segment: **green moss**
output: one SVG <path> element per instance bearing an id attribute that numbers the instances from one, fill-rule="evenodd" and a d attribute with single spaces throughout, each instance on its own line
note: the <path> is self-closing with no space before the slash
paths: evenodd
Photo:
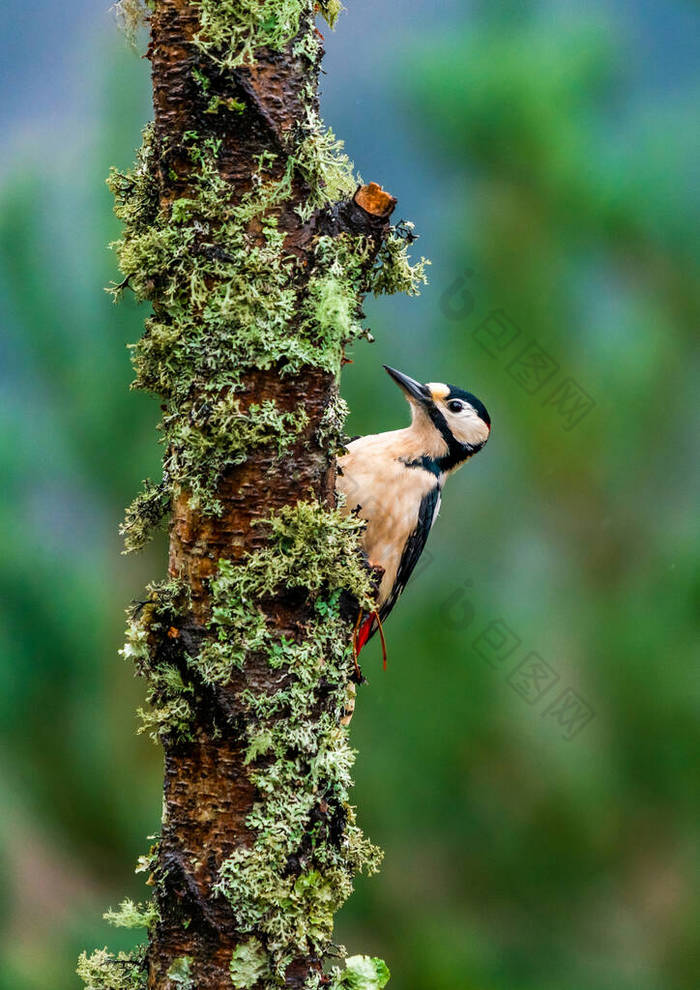
<path id="1" fill-rule="evenodd" d="M 94 951 L 89 957 L 84 951 L 80 956 L 76 972 L 85 984 L 85 990 L 146 990 L 147 980 L 145 957 L 145 946 L 132 953 L 121 952 L 115 956 L 106 949 Z"/>

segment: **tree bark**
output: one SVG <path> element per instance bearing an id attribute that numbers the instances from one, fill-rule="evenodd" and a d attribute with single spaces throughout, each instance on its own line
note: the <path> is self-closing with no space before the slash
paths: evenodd
<path id="1" fill-rule="evenodd" d="M 286 193 L 246 217 L 244 234 L 249 251 L 269 243 L 270 218 L 283 239 L 279 247 L 280 265 L 297 305 L 287 321 L 289 342 L 309 332 L 300 328 L 326 262 L 316 253 L 321 240 L 344 238 L 357 248 L 355 269 L 347 278 L 355 297 L 354 316 L 359 319 L 362 290 L 390 232 L 389 217 L 396 201 L 374 183 L 334 202 L 316 203 L 323 180 L 303 156 L 316 139 L 317 83 L 322 50 L 309 1 L 295 3 L 299 29 L 285 43 L 259 44 L 264 30 L 258 22 L 225 46 L 203 21 L 207 6 L 186 0 L 156 0 L 151 4 L 149 57 L 152 67 L 155 120 L 148 159 L 134 175 L 114 180 L 134 245 L 143 245 L 153 226 L 170 237 L 167 261 L 133 260 L 128 230 L 122 248 L 123 282 L 152 303 L 154 315 L 141 347 L 143 355 L 171 330 L 173 357 L 160 357 L 159 373 L 177 363 L 179 342 L 200 318 L 206 333 L 193 347 L 192 374 L 160 386 L 144 357 L 137 382 L 163 396 L 167 464 L 181 455 L 172 425 L 208 433 L 201 409 L 234 395 L 236 415 L 254 421 L 260 407 L 272 402 L 277 414 L 304 415 L 294 436 L 255 444 L 232 464 L 222 452 L 209 497 L 216 501 L 216 512 L 194 497 L 188 476 L 165 476 L 157 497 L 171 510 L 169 576 L 178 593 L 155 592 L 132 616 L 146 645 L 136 664 L 154 685 L 150 696 L 156 708 L 175 697 L 164 684 L 176 676 L 187 705 L 188 728 L 179 731 L 163 717 L 156 732 L 166 749 L 163 828 L 150 866 L 157 916 L 150 924 L 146 962 L 148 988 L 161 990 L 183 986 L 205 990 L 245 986 L 323 986 L 322 957 L 328 943 L 309 932 L 284 951 L 267 928 L 241 919 L 236 902 L 221 892 L 222 871 L 241 850 L 252 850 L 260 834 L 250 817 L 264 799 L 254 771 L 271 771 L 272 756 L 249 759 L 253 729 L 273 733 L 289 714 L 283 709 L 264 720 L 251 715 L 255 698 L 268 699 L 279 689 L 280 673 L 261 649 L 249 649 L 241 666 L 232 665 L 227 677 L 207 678 L 197 664 L 204 647 L 221 641 L 221 628 L 212 625 L 216 580 L 224 560 L 242 566 L 270 546 L 270 529 L 260 523 L 303 500 L 333 510 L 338 429 L 324 432 L 325 417 L 337 401 L 339 367 L 257 359 L 252 350 L 246 367 L 233 366 L 218 382 L 217 352 L 206 363 L 207 303 L 186 302 L 186 288 L 173 290 L 176 268 L 203 258 L 202 277 L 214 294 L 226 280 L 221 267 L 238 265 L 217 233 L 217 221 L 200 205 L 207 186 L 224 191 L 220 226 L 257 191 L 263 161 L 266 182 L 282 184 L 289 177 Z M 288 856 L 283 876 L 319 876 L 323 841 L 342 851 L 348 810 L 324 781 L 296 852 Z M 301 647 L 316 613 L 308 589 L 296 587 L 257 597 L 253 607 L 264 615 L 267 638 Z M 309 707 L 321 733 L 329 715 L 337 717 L 337 684 L 332 692 L 319 676 Z M 242 946 L 254 953 L 256 963 L 242 976 L 232 976 L 232 963 Z M 187 243 L 172 247 L 177 214 L 187 209 Z M 216 29 L 243 17 L 246 4 L 227 4 Z M 354 618 L 352 593 L 343 594 L 342 618 L 348 631 Z M 151 206 L 133 203 L 138 184 L 150 184 Z M 192 155 L 193 146 L 210 149 L 205 181 L 202 154 Z M 234 44 L 248 41 L 253 58 L 241 57 Z M 237 328 L 233 318 L 227 331 L 235 351 Z M 353 665 L 346 649 L 343 673 L 348 680 Z"/>
<path id="2" fill-rule="evenodd" d="M 338 990 L 351 985 L 383 990 L 389 975 L 384 962 L 361 955 L 347 959 L 345 972 L 323 966 L 333 947 L 333 916 L 348 896 L 357 870 L 376 871 L 380 853 L 361 835 L 349 798 L 353 753 L 347 740 L 348 698 L 354 671 L 350 636 L 358 607 L 371 608 L 376 578 L 361 551 L 361 523 L 335 506 L 335 457 L 343 442 L 344 406 L 337 392 L 347 344 L 363 336 L 361 301 L 368 291 L 417 293 L 424 265 L 409 265 L 410 225 L 389 226 L 395 200 L 376 183 L 357 188 L 350 164 L 318 117 L 317 84 L 323 44 L 313 22 L 317 8 L 333 23 L 340 5 L 332 0 L 142 0 L 148 11 L 155 114 L 133 170 L 109 176 L 124 234 L 116 244 L 123 280 L 112 289 L 116 299 L 128 289 L 153 308 L 133 353 L 136 386 L 161 397 L 163 478 L 135 498 L 122 529 L 127 550 L 139 549 L 162 518 L 170 516 L 169 576 L 130 609 L 124 654 L 146 680 L 150 710 L 141 713 L 144 727 L 165 749 L 165 773 L 162 833 L 141 864 L 154 895 L 146 907 L 127 901 L 107 918 L 116 925 L 148 928 L 148 943 L 132 954 L 82 953 L 77 970 L 90 990 L 266 990 L 273 987 Z M 122 0 L 122 14 L 131 19 L 141 0 Z"/>

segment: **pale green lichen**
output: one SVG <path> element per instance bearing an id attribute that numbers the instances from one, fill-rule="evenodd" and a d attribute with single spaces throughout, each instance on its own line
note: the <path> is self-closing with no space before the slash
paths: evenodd
<path id="1" fill-rule="evenodd" d="M 361 180 L 355 175 L 353 163 L 344 152 L 344 142 L 336 137 L 333 131 L 324 125 L 316 112 L 310 108 L 307 112 L 307 136 L 291 151 L 288 166 L 303 176 L 309 188 L 309 194 L 304 203 L 296 209 L 303 222 L 307 220 L 314 211 L 334 202 L 352 196 Z"/>
<path id="2" fill-rule="evenodd" d="M 139 30 L 144 26 L 153 7 L 153 0 L 118 0 L 112 8 L 117 20 L 129 43 L 135 48 Z"/>
<path id="3" fill-rule="evenodd" d="M 430 265 L 430 261 L 423 257 L 416 264 L 411 264 L 408 253 L 408 246 L 415 239 L 412 223 L 405 221 L 391 231 L 380 248 L 372 278 L 371 289 L 376 295 L 404 293 L 410 296 L 420 295 L 420 286 L 427 283 L 426 268 Z"/>
<path id="4" fill-rule="evenodd" d="M 295 283 L 296 259 L 285 256 L 276 216 L 266 213 L 290 193 L 291 166 L 280 181 L 264 178 L 274 159 L 261 160 L 257 186 L 236 207 L 230 206 L 233 196 L 216 169 L 217 141 L 207 141 L 202 148 L 190 137 L 190 153 L 197 168 L 192 178 L 192 195 L 175 200 L 167 216 L 159 207 L 151 179 L 152 133 L 148 130 L 136 169 L 130 174 L 113 173 L 109 181 L 117 199 L 116 211 L 124 224 L 124 237 L 116 244 L 124 280 L 114 291 L 118 295 L 128 285 L 140 299 L 158 299 L 158 315 L 148 319 L 146 333 L 134 350 L 136 386 L 157 392 L 167 403 L 161 427 L 165 447 L 164 482 L 146 487 L 129 509 L 122 529 L 127 550 L 141 548 L 169 505 L 171 495 L 187 489 L 193 505 L 212 514 L 221 508 L 214 494 L 223 470 L 242 462 L 255 446 L 270 445 L 281 455 L 297 438 L 307 421 L 305 411 L 279 412 L 271 400 L 242 409 L 237 396 L 245 369 L 278 367 L 282 373 L 294 373 L 310 365 L 338 373 L 344 345 L 363 330 L 351 316 L 353 289 L 335 277 L 326 282 L 312 280 L 308 300 L 302 301 Z M 262 238 L 247 233 L 249 221 L 261 216 Z M 341 179 L 335 174 L 326 178 L 331 194 Z M 309 146 L 305 153 L 308 167 L 315 157 Z M 298 332 L 289 333 L 290 323 L 299 322 Z M 327 167 L 320 159 L 319 171 Z"/>
<path id="5" fill-rule="evenodd" d="M 136 866 L 134 872 L 151 874 L 155 867 L 157 862 L 158 846 L 158 842 L 154 841 L 150 848 L 148 853 L 138 857 Z M 156 835 L 151 835 L 147 838 L 154 840 L 158 838 Z"/>
<path id="6" fill-rule="evenodd" d="M 331 982 L 329 990 L 383 990 L 390 978 L 390 972 L 385 962 L 379 958 L 362 955 L 356 955 L 345 960 L 345 971 L 335 967 L 331 975 Z"/>
<path id="7" fill-rule="evenodd" d="M 115 210 L 124 227 L 123 237 L 115 243 L 124 280 L 112 290 L 117 298 L 128 285 L 140 300 L 152 300 L 157 307 L 141 340 L 132 348 L 137 387 L 158 393 L 165 404 L 160 428 L 165 449 L 163 480 L 146 486 L 129 508 L 122 528 L 126 551 L 141 549 L 168 509 L 172 497 L 186 490 L 192 507 L 211 515 L 221 510 L 215 491 L 225 470 L 244 461 L 255 447 L 269 446 L 281 457 L 308 423 L 304 411 L 280 412 L 270 399 L 243 409 L 237 394 L 243 387 L 246 368 L 277 369 L 280 375 L 295 374 L 313 366 L 338 376 L 347 344 L 367 334 L 361 323 L 360 298 L 364 292 L 415 292 L 424 278 L 424 259 L 412 267 L 407 256 L 407 224 L 391 233 L 374 266 L 369 265 L 371 243 L 361 236 L 316 237 L 311 275 L 300 280 L 299 259 L 284 251 L 284 235 L 278 228 L 278 208 L 292 193 L 293 175 L 302 175 L 309 186 L 304 215 L 351 194 L 357 181 L 340 145 L 310 111 L 306 135 L 290 155 L 280 177 L 275 153 L 261 155 L 251 189 L 239 198 L 219 173 L 220 141 L 188 133 L 183 139 L 193 167 L 187 192 L 165 208 L 160 206 L 155 180 L 153 132 L 147 127 L 135 169 L 128 173 L 113 172 L 109 180 L 116 199 Z"/>
<path id="8" fill-rule="evenodd" d="M 166 974 L 170 982 L 170 986 L 169 990 L 196 990 L 195 984 L 191 974 L 192 960 L 190 956 L 182 956 L 173 960 Z"/>
<path id="9" fill-rule="evenodd" d="M 357 539 L 364 522 L 310 502 L 300 502 L 258 523 L 268 529 L 271 545 L 246 557 L 244 565 L 222 560 L 211 586 L 212 610 L 208 636 L 197 655 L 189 655 L 181 646 L 180 617 L 189 611 L 189 589 L 177 580 L 149 585 L 146 600 L 129 607 L 126 641 L 120 655 L 134 663 L 138 674 L 147 679 L 150 710 L 139 710 L 142 732 L 148 732 L 156 742 L 164 737 L 188 740 L 197 698 L 197 684 L 212 685 L 228 682 L 234 670 L 242 669 L 248 656 L 263 652 L 272 667 L 290 669 L 295 678 L 273 695 L 240 699 L 259 718 L 287 708 L 293 715 L 303 712 L 320 672 L 330 662 L 342 671 L 342 685 L 347 681 L 349 654 L 347 623 L 339 616 L 341 594 L 366 610 L 373 608 L 373 589 Z M 309 614 L 300 643 L 278 635 L 262 608 L 265 598 L 296 590 L 306 591 Z M 344 693 L 338 695 L 338 713 L 344 705 Z"/>
<path id="10" fill-rule="evenodd" d="M 348 795 L 334 774 L 336 767 L 347 768 L 354 756 L 339 739 L 337 748 L 331 755 L 322 743 L 318 752 L 302 750 L 297 760 L 277 758 L 274 763 L 276 773 L 266 777 L 262 772 L 254 777 L 256 784 L 269 787 L 268 800 L 257 805 L 247 823 L 258 831 L 259 836 L 253 849 L 238 851 L 223 865 L 217 889 L 229 899 L 235 914 L 237 926 L 244 932 L 260 931 L 265 935 L 269 960 L 278 981 L 282 978 L 287 965 L 300 953 L 326 955 L 332 943 L 334 916 L 352 892 L 352 878 L 360 869 L 370 875 L 379 869 L 381 852 L 364 838 L 355 821 L 353 809 L 343 803 Z M 325 825 L 318 826 L 303 853 L 298 855 L 318 807 L 332 801 L 335 810 L 342 809 L 343 835 L 337 847 L 329 843 Z M 310 785 L 302 785 L 306 761 L 318 775 Z M 293 858 L 304 864 L 299 873 L 289 868 Z"/>
<path id="11" fill-rule="evenodd" d="M 340 0 L 318 0 L 316 5 L 331 29 L 334 29 L 338 18 L 344 8 Z"/>
<path id="12" fill-rule="evenodd" d="M 262 980 L 269 980 L 272 976 L 264 947 L 258 939 L 253 937 L 237 946 L 232 955 L 230 966 L 230 971 L 232 986 L 238 990 L 245 990 L 254 986 Z"/>
<path id="13" fill-rule="evenodd" d="M 237 698 L 249 772 L 260 796 L 246 822 L 258 837 L 250 848 L 239 850 L 223 864 L 216 888 L 231 901 L 239 931 L 265 937 L 256 947 L 257 966 L 267 966 L 270 986 L 282 985 L 285 968 L 298 952 L 326 953 L 332 944 L 334 914 L 350 894 L 357 870 L 373 873 L 382 855 L 362 834 L 349 801 L 354 754 L 341 721 L 352 662 L 348 620 L 340 613 L 343 595 L 354 608 L 372 608 L 373 586 L 357 541 L 363 522 L 310 502 L 300 502 L 260 522 L 269 532 L 269 545 L 239 562 L 221 561 L 212 586 L 212 614 L 207 638 L 198 655 L 183 653 L 176 624 L 189 603 L 178 581 L 150 587 L 148 600 L 132 610 L 126 647 L 123 651 L 149 679 L 150 722 L 154 736 L 182 737 L 187 732 L 199 685 L 225 684 L 233 672 L 260 657 L 279 674 L 274 691 L 260 694 L 244 689 Z M 263 609 L 264 601 L 302 593 L 298 635 L 282 634 Z M 126 901 L 119 916 L 126 923 L 144 921 L 145 912 Z M 232 969 L 240 987 L 251 959 L 240 954 Z M 185 696 L 187 708 L 185 722 L 174 705 Z M 178 653 L 178 667 L 173 664 L 172 652 Z"/>
<path id="14" fill-rule="evenodd" d="M 162 429 L 168 444 L 163 464 L 165 476 L 173 480 L 176 493 L 186 484 L 191 507 L 213 514 L 219 511 L 220 504 L 214 493 L 224 471 L 233 466 L 244 463 L 253 448 L 264 446 L 271 447 L 279 458 L 295 444 L 308 423 L 308 416 L 303 408 L 292 412 L 280 412 L 273 400 L 264 400 L 261 404 L 254 403 L 244 410 L 233 392 L 225 392 L 218 397 L 211 395 L 192 401 L 187 418 L 183 414 L 187 406 L 163 418 Z"/>
<path id="15" fill-rule="evenodd" d="M 340 0 L 193 0 L 200 12 L 201 30 L 196 39 L 198 46 L 218 64 L 230 69 L 253 61 L 256 50 L 264 47 L 277 51 L 281 50 L 299 35 L 303 20 L 310 22 L 316 9 L 333 28 L 342 9 Z M 307 31 L 304 36 L 314 37 Z"/>
<path id="16" fill-rule="evenodd" d="M 375 872 L 382 854 L 363 837 L 348 801 L 354 755 L 340 721 L 345 705 L 347 680 L 352 668 L 348 623 L 340 614 L 340 600 L 343 593 L 366 608 L 372 605 L 372 585 L 355 539 L 362 523 L 311 503 L 301 503 L 265 521 L 271 536 L 270 546 L 247 557 L 243 565 L 222 560 L 213 586 L 212 630 L 217 633 L 194 662 L 204 679 L 222 681 L 254 655 L 264 655 L 269 666 L 280 673 L 277 690 L 264 694 L 243 691 L 238 699 L 248 725 L 246 760 L 261 798 L 246 821 L 258 836 L 251 848 L 238 850 L 222 867 L 217 889 L 230 900 L 240 931 L 262 933 L 275 985 L 280 985 L 286 966 L 300 952 L 326 953 L 331 944 L 334 915 L 350 893 L 356 871 Z M 306 605 L 299 641 L 282 635 L 260 607 L 266 596 L 294 595 L 294 589 L 304 590 Z M 318 713 L 319 691 L 325 696 L 324 710 Z"/>
<path id="17" fill-rule="evenodd" d="M 107 949 L 97 950 L 89 956 L 84 951 L 79 957 L 76 973 L 83 980 L 86 990 L 146 990 L 147 978 L 145 959 L 145 946 L 131 953 L 121 952 L 116 955 L 109 953 Z"/>
<path id="18" fill-rule="evenodd" d="M 345 423 L 349 412 L 349 408 L 346 402 L 340 395 L 335 395 L 328 404 L 316 429 L 315 441 L 320 448 L 328 451 L 330 457 L 338 456 L 343 452 L 346 439 L 344 432 Z"/>
<path id="19" fill-rule="evenodd" d="M 147 589 L 148 599 L 132 606 L 127 610 L 128 621 L 125 645 L 119 654 L 134 663 L 137 673 L 148 681 L 147 699 L 151 708 L 137 710 L 142 722 L 138 732 L 148 733 L 155 742 L 166 736 L 178 740 L 189 739 L 193 713 L 194 688 L 183 677 L 183 672 L 178 665 L 183 663 L 183 651 L 178 642 L 179 630 L 173 625 L 190 607 L 189 589 L 178 580 L 151 584 Z"/>
<path id="20" fill-rule="evenodd" d="M 255 50 L 264 47 L 279 51 L 299 34 L 302 15 L 310 15 L 313 5 L 312 0 L 193 0 L 199 11 L 201 29 L 196 40 L 200 48 L 219 64 L 230 69 L 244 63 L 252 63 Z"/>
<path id="21" fill-rule="evenodd" d="M 266 651 L 271 665 L 293 667 L 298 678 L 303 679 L 304 671 L 310 671 L 312 680 L 324 660 L 324 650 L 332 648 L 340 635 L 341 649 L 338 662 L 347 657 L 347 636 L 337 611 L 338 597 L 343 590 L 364 608 L 372 608 L 372 589 L 357 541 L 363 523 L 315 504 L 303 502 L 292 508 L 285 508 L 262 523 L 270 529 L 270 546 L 247 557 L 244 566 L 228 561 L 220 561 L 218 573 L 211 586 L 212 600 L 211 638 L 204 645 L 196 662 L 203 681 L 212 684 L 226 682 L 234 669 L 242 669 L 247 655 Z M 270 628 L 262 606 L 265 597 L 296 589 L 305 589 L 314 608 L 313 617 L 321 628 L 315 643 L 310 637 L 298 644 L 281 638 Z M 253 702 L 258 706 L 292 705 L 300 687 L 298 683 L 285 688 L 282 693 Z"/>
<path id="22" fill-rule="evenodd" d="M 202 18 L 192 65 L 200 131 L 157 145 L 149 126 L 133 171 L 109 176 L 124 234 L 115 245 L 124 279 L 111 289 L 116 299 L 128 288 L 154 307 L 142 339 L 131 349 L 138 387 L 158 394 L 162 403 L 163 478 L 156 485 L 148 482 L 128 511 L 123 528 L 126 549 L 140 548 L 178 495 L 206 515 L 220 511 L 217 494 L 223 474 L 260 450 L 271 466 L 304 441 L 332 459 L 342 447 L 346 404 L 334 397 L 312 434 L 306 412 L 249 393 L 250 370 L 273 371 L 281 380 L 316 369 L 338 378 L 348 344 L 369 334 L 362 326 L 361 299 L 367 292 L 417 292 L 425 277 L 425 259 L 412 266 L 406 251 L 413 238 L 409 224 L 393 228 L 374 262 L 377 243 L 361 236 L 320 234 L 353 195 L 359 181 L 341 143 L 318 117 L 314 87 L 321 46 L 312 25 L 316 9 L 333 25 L 341 7 L 337 0 L 193 0 Z M 355 872 L 377 870 L 381 854 L 362 834 L 349 799 L 354 755 L 343 723 L 353 662 L 350 635 L 357 608 L 372 609 L 375 590 L 360 547 L 362 522 L 311 502 L 299 491 L 300 502 L 256 523 L 267 531 L 268 545 L 236 561 L 222 560 L 209 585 L 212 610 L 206 626 L 193 622 L 189 590 L 176 580 L 149 586 L 146 601 L 131 607 L 124 654 L 147 680 L 149 711 L 142 713 L 142 730 L 169 744 L 188 742 L 196 728 L 217 737 L 235 725 L 257 799 L 246 821 L 255 839 L 222 864 L 215 890 L 229 900 L 242 940 L 230 960 L 231 985 L 236 988 L 283 986 L 286 966 L 302 952 L 322 958 L 333 951 L 333 916 L 350 892 Z M 221 93 L 222 70 L 253 62 L 256 50 L 280 51 L 287 46 L 308 77 L 298 96 L 301 109 L 295 127 L 277 134 L 274 150 L 261 152 L 243 188 L 236 188 L 220 174 L 227 166 L 218 136 L 226 114 L 246 115 L 258 112 L 232 76 Z M 382 961 L 355 956 L 331 975 L 333 990 L 381 990 L 389 976 Z M 114 958 L 99 954 L 94 963 L 81 956 L 82 975 L 94 981 L 95 990 L 123 990 L 118 976 L 107 982 Z M 108 917 L 115 924 L 152 926 L 155 909 L 126 902 Z M 182 955 L 167 972 L 171 990 L 193 987 L 191 959 Z M 290 219 L 305 224 L 304 258 L 290 248 Z M 156 848 L 139 863 L 159 885 Z M 124 0 L 123 10 L 135 24 L 136 0 Z M 276 608 L 294 617 L 281 629 Z M 174 200 L 158 184 L 165 171 Z M 247 685 L 232 697 L 231 680 Z"/>
<path id="23" fill-rule="evenodd" d="M 137 904 L 129 899 L 125 899 L 116 911 L 111 909 L 104 913 L 104 918 L 115 927 L 132 928 L 150 928 L 158 919 L 157 907 L 153 901 L 143 904 Z"/>
<path id="24" fill-rule="evenodd" d="M 151 483 L 150 478 L 143 481 L 143 489 L 126 509 L 124 521 L 119 528 L 124 544 L 123 554 L 140 550 L 147 544 L 169 510 L 171 502 L 171 490 L 165 477 L 157 485 Z"/>

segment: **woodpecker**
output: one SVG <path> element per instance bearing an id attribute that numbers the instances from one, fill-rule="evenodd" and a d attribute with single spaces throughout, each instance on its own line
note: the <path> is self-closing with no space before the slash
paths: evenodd
<path id="1" fill-rule="evenodd" d="M 471 393 L 448 384 L 434 382 L 423 384 L 388 366 L 383 367 L 402 390 L 411 407 L 412 423 L 406 428 L 358 438 L 349 443 L 338 463 L 337 489 L 344 497 L 344 510 L 367 521 L 363 541 L 370 565 L 383 571 L 378 589 L 376 610 L 368 615 L 359 614 L 353 639 L 353 649 L 356 666 L 358 654 L 379 628 L 386 663 L 386 654 L 382 626 L 405 587 L 419 559 L 439 510 L 443 485 L 447 477 L 484 447 L 490 435 L 490 417 L 483 403 Z"/>

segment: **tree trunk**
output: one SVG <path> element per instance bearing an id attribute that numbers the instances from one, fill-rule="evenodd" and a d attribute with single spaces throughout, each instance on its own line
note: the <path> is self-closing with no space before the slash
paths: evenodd
<path id="1" fill-rule="evenodd" d="M 373 183 L 356 190 L 350 165 L 318 118 L 317 83 L 322 47 L 309 0 L 155 0 L 149 5 L 155 117 L 133 172 L 110 177 L 125 234 L 117 246 L 124 279 L 114 293 L 130 288 L 154 309 L 134 354 L 136 385 L 162 397 L 164 478 L 143 492 L 128 511 L 124 530 L 128 550 L 139 547 L 162 516 L 171 511 L 169 576 L 132 609 L 125 651 L 148 681 L 150 708 L 143 722 L 165 749 L 164 813 L 160 838 L 145 862 L 154 891 L 154 905 L 136 913 L 150 931 L 145 955 L 120 961 L 106 955 L 82 960 L 80 972 L 90 987 L 146 985 L 151 988 L 318 987 L 343 977 L 323 975 L 323 960 L 332 949 L 332 915 L 348 896 L 355 871 L 376 869 L 377 853 L 359 832 L 348 798 L 351 753 L 342 720 L 352 672 L 351 631 L 358 604 L 368 605 L 373 584 L 359 549 L 359 525 L 335 509 L 335 455 L 342 441 L 343 406 L 336 389 L 347 343 L 362 335 L 360 300 L 366 291 L 413 291 L 423 272 L 406 261 L 405 238 L 388 220 L 396 201 Z M 127 903 L 115 923 L 134 924 L 134 906 Z M 377 988 L 386 982 L 380 961 L 365 960 L 372 966 Z M 118 983 L 116 973 L 131 963 L 133 983 Z M 332 20 L 333 0 L 320 8 Z"/>

